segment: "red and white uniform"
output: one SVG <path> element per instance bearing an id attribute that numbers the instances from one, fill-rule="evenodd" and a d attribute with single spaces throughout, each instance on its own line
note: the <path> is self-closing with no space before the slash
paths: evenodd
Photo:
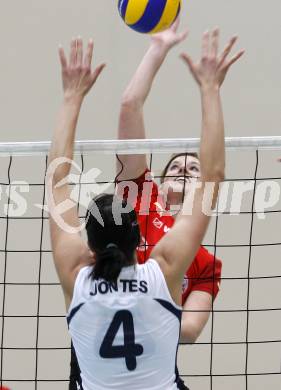
<path id="1" fill-rule="evenodd" d="M 124 196 L 133 204 L 138 215 L 138 220 L 141 233 L 141 243 L 137 250 L 139 263 L 144 263 L 150 258 L 150 254 L 153 248 L 159 241 L 171 228 L 175 221 L 174 217 L 165 211 L 165 206 L 163 197 L 159 193 L 157 184 L 153 181 L 150 171 L 146 170 L 139 178 L 132 180 L 137 186 L 137 199 L 131 197 L 131 189 L 128 195 L 129 187 L 126 187 L 126 182 L 118 183 L 124 186 Z M 203 291 L 209 293 L 215 298 L 218 294 L 221 275 L 222 264 L 220 260 L 214 258 L 214 256 L 201 246 L 190 267 L 186 273 L 183 284 L 183 305 L 187 298 L 192 291 Z"/>

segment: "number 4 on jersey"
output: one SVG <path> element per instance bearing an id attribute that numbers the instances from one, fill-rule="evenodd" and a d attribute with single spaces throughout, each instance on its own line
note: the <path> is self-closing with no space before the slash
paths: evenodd
<path id="1" fill-rule="evenodd" d="M 130 311 L 123 310 L 116 312 L 116 313 L 110 325 L 100 348 L 100 356 L 103 358 L 125 358 L 126 365 L 128 370 L 131 371 L 135 370 L 137 365 L 136 357 L 143 354 L 143 346 L 135 343 L 135 337 L 133 317 Z M 124 339 L 124 345 L 119 345 L 117 346 L 113 345 L 114 340 L 116 336 L 121 325 L 123 325 Z"/>

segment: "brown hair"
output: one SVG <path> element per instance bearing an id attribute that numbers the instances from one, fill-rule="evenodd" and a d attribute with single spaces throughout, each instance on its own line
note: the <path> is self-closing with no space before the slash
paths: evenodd
<path id="1" fill-rule="evenodd" d="M 179 157 L 184 156 L 186 157 L 189 156 L 193 157 L 199 160 L 199 156 L 198 153 L 194 152 L 186 152 L 188 153 L 183 153 L 173 154 L 168 162 L 165 167 L 161 174 L 160 179 L 160 181 L 161 185 L 164 181 L 164 177 L 165 179 L 168 170 L 173 160 L 174 160 Z"/>

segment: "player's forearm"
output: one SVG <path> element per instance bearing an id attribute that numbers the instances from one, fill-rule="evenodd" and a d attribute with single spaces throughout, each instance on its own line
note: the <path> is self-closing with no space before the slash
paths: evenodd
<path id="1" fill-rule="evenodd" d="M 82 103 L 82 99 L 80 97 L 75 98 L 64 98 L 63 102 L 58 115 L 57 124 L 54 133 L 51 148 L 49 155 L 49 164 L 54 160 L 58 158 L 63 157 L 72 160 L 73 156 L 74 143 L 77 123 Z M 60 164 L 56 170 L 54 180 L 54 185 L 68 175 L 71 167 L 71 165 L 67 163 L 63 163 L 65 164 Z"/>
<path id="2" fill-rule="evenodd" d="M 194 344 L 195 343 L 202 332 L 207 322 L 209 317 L 209 313 L 199 313 L 201 314 L 201 318 L 197 315 L 196 314 L 194 319 L 192 318 L 193 314 L 194 313 L 190 313 L 190 318 L 183 319 L 181 324 L 180 343 Z"/>
<path id="3" fill-rule="evenodd" d="M 212 309 L 212 297 L 209 293 L 202 291 L 195 291 L 197 290 L 191 292 L 184 304 L 183 309 L 181 325 L 181 333 L 180 342 L 194 344 L 202 332 L 210 316 L 210 313 Z"/>
<path id="4" fill-rule="evenodd" d="M 123 95 L 119 120 L 118 131 L 118 139 L 146 139 L 143 110 L 143 105 L 150 91 L 154 79 L 158 71 L 166 56 L 168 49 L 159 45 L 152 44 L 141 63 Z M 146 156 L 144 155 L 123 155 L 118 157 L 124 167 L 121 167 L 118 160 L 116 169 L 118 174 L 122 169 L 122 174 L 118 175 L 120 180 L 135 178 L 142 174 L 147 167 Z"/>
<path id="5" fill-rule="evenodd" d="M 222 107 L 220 95 L 219 87 L 215 86 L 202 86 L 201 89 L 202 113 L 202 128 L 200 150 L 201 173 L 203 181 L 212 182 L 219 182 L 224 179 L 225 165 L 225 143 L 224 124 Z"/>
<path id="6" fill-rule="evenodd" d="M 118 139 L 144 139 L 146 138 L 143 114 L 143 106 L 152 86 L 153 81 L 167 54 L 167 49 L 155 45 L 151 45 L 123 95 L 120 114 L 118 132 Z"/>
<path id="7" fill-rule="evenodd" d="M 159 45 L 152 44 L 149 48 L 137 70 L 128 86 L 123 94 L 122 105 L 126 107 L 128 105 L 136 107 L 142 107 L 145 101 L 148 96 L 152 86 L 153 82 L 158 71 L 164 61 L 166 56 L 168 52 L 168 49 Z"/>
<path id="8" fill-rule="evenodd" d="M 183 324 L 182 322 L 181 326 L 180 341 L 180 343 L 189 344 L 194 344 L 198 338 L 200 334 L 200 332 L 197 328 L 196 326 L 192 327 L 192 324 Z"/>

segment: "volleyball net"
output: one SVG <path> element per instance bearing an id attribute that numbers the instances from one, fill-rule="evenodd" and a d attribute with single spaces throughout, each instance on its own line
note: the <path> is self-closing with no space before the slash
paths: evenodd
<path id="1" fill-rule="evenodd" d="M 213 305 L 209 322 L 195 345 L 182 344 L 179 349 L 178 364 L 180 373 L 191 390 L 204 389 L 279 390 L 281 378 L 281 228 L 281 165 L 276 160 L 281 157 L 281 137 L 263 137 L 259 138 L 230 138 L 226 140 L 227 152 L 226 179 L 222 186 L 216 210 L 213 214 L 203 245 L 223 262 L 221 290 Z M 33 143 L 22 143 L 0 144 L 0 312 L 0 386 L 6 386 L 13 390 L 42 389 L 66 390 L 68 386 L 70 354 L 70 341 L 67 331 L 63 296 L 53 264 L 49 235 L 45 180 L 49 142 Z M 175 139 L 168 140 L 76 142 L 75 162 L 80 166 L 71 173 L 72 196 L 78 203 L 80 217 L 83 222 L 88 204 L 96 193 L 114 191 L 116 154 L 147 154 L 149 165 L 156 181 L 160 179 L 160 174 L 171 153 L 197 151 L 199 144 L 199 139 Z"/>

